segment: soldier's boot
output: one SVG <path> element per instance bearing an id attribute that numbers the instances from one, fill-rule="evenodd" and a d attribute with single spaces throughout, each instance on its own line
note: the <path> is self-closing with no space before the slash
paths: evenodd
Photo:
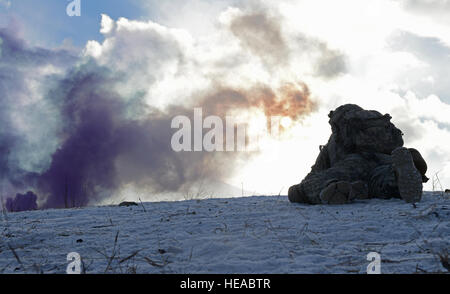
<path id="1" fill-rule="evenodd" d="M 395 149 L 392 153 L 393 165 L 396 175 L 398 190 L 399 188 L 400 197 L 408 203 L 413 203 L 418 202 L 421 200 L 423 188 L 422 181 L 422 176 L 414 164 L 413 158 L 410 151 L 407 148 L 402 147 Z"/>
<path id="2" fill-rule="evenodd" d="M 301 189 L 300 184 L 292 186 L 291 186 L 288 191 L 288 198 L 290 202 L 295 203 L 308 203 L 306 197 Z"/>
<path id="3" fill-rule="evenodd" d="M 289 200 L 292 202 L 311 204 L 320 204 L 322 203 L 319 197 L 320 191 L 326 186 L 327 178 L 327 172 L 310 172 L 302 181 L 300 184 L 290 187 L 288 195 Z"/>
<path id="4" fill-rule="evenodd" d="M 343 204 L 350 203 L 356 199 L 368 199 L 368 188 L 367 184 L 361 181 L 353 182 L 352 183 L 345 181 L 339 181 L 337 182 L 333 182 L 323 189 L 320 194 L 320 198 L 323 204 Z"/>
<path id="5" fill-rule="evenodd" d="M 415 166 L 421 174 L 422 176 L 422 182 L 424 183 L 428 182 L 429 178 L 426 175 L 427 170 L 427 166 L 426 162 L 422 156 L 419 151 L 413 148 L 408 148 L 412 156 L 414 163 Z"/>

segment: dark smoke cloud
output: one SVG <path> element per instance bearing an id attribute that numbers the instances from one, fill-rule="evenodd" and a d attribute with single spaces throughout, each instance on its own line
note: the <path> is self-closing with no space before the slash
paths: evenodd
<path id="1" fill-rule="evenodd" d="M 440 39 L 432 37 L 425 37 L 404 31 L 398 31 L 388 39 L 388 45 L 393 51 L 402 52 L 408 52 L 412 54 L 421 61 L 426 63 L 427 65 L 409 72 L 407 76 L 399 77 L 401 84 L 406 85 L 402 87 L 404 91 L 413 90 L 419 96 L 426 96 L 434 94 L 446 100 L 450 92 L 450 85 L 447 78 L 450 74 L 450 69 L 448 65 L 450 62 L 450 47 L 444 44 Z M 433 77 L 433 82 L 428 81 L 423 77 Z"/>
<path id="2" fill-rule="evenodd" d="M 230 24 L 230 31 L 240 40 L 242 45 L 255 55 L 260 57 L 264 63 L 272 68 L 279 68 L 288 64 L 293 56 L 297 57 L 302 56 L 315 61 L 314 71 L 314 75 L 320 77 L 327 79 L 335 78 L 342 74 L 347 72 L 347 59 L 345 54 L 337 50 L 332 49 L 324 42 L 299 33 L 293 40 L 286 40 L 286 34 L 283 30 L 281 18 L 271 14 L 265 9 L 259 6 L 256 11 L 246 12 L 241 15 L 234 18 Z"/>
<path id="3" fill-rule="evenodd" d="M 347 56 L 338 50 L 330 48 L 328 44 L 320 40 L 305 35 L 300 33 L 296 36 L 293 49 L 299 55 L 314 61 L 314 70 L 313 74 L 317 77 L 328 79 L 335 78 L 343 74 L 348 72 L 347 63 Z"/>
<path id="4" fill-rule="evenodd" d="M 327 79 L 335 78 L 340 75 L 345 73 L 348 71 L 347 66 L 347 59 L 345 55 L 339 51 L 335 50 L 329 49 L 327 45 L 323 43 L 319 43 L 318 47 L 319 47 L 321 52 L 321 56 L 318 60 L 316 64 L 316 70 L 315 75 Z"/>
<path id="5" fill-rule="evenodd" d="M 238 37 L 242 44 L 254 54 L 260 57 L 265 62 L 271 66 L 288 63 L 290 52 L 288 45 L 284 39 L 281 25 L 276 18 L 268 15 L 266 11 L 261 12 L 246 14 L 235 18 L 230 25 L 231 32 L 237 37 Z"/>

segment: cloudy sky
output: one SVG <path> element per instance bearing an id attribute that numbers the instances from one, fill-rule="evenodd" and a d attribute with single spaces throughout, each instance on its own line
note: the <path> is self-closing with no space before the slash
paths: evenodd
<path id="1" fill-rule="evenodd" d="M 314 162 L 321 144 L 325 144 L 330 134 L 327 115 L 329 111 L 344 103 L 355 103 L 365 108 L 391 114 L 393 121 L 404 133 L 405 145 L 419 150 L 428 162 L 430 178 L 437 173 L 444 188 L 450 188 L 450 4 L 449 0 L 390 0 L 368 1 L 355 0 L 275 1 L 189 0 L 144 1 L 82 0 L 81 17 L 66 16 L 66 0 L 0 0 L 0 93 L 3 106 L 0 112 L 0 150 L 7 150 L 8 157 L 0 160 L 0 169 L 8 179 L 4 188 L 9 192 L 35 186 L 44 194 L 61 193 L 61 181 L 68 181 L 97 193 L 111 193 L 118 197 L 139 191 L 173 191 L 181 189 L 177 183 L 193 185 L 206 174 L 215 180 L 262 194 L 286 193 L 290 185 L 300 182 Z M 264 138 L 260 153 L 232 155 L 175 155 L 165 148 L 170 139 L 170 119 L 179 114 L 192 114 L 194 107 L 201 107 L 209 114 L 223 115 L 230 113 L 258 122 L 269 114 L 290 118 L 280 138 Z M 91 138 L 93 124 L 100 134 L 108 133 L 105 146 L 74 143 Z M 75 157 L 74 164 L 82 171 L 77 175 L 59 165 Z M 81 155 L 83 148 L 98 153 L 94 160 Z M 135 143 L 140 148 L 116 143 L 125 140 Z M 100 116 L 108 118 L 99 122 L 93 119 Z M 425 188 L 432 190 L 431 180 Z"/>

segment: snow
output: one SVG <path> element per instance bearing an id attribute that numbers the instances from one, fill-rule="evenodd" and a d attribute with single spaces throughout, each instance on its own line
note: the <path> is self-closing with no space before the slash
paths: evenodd
<path id="1" fill-rule="evenodd" d="M 450 239 L 450 207 L 448 195 L 425 193 L 423 200 L 415 208 L 399 199 L 385 200 L 373 199 L 340 206 L 312 206 L 290 203 L 285 196 L 277 196 L 195 200 L 175 202 L 150 202 L 131 207 L 106 206 L 64 210 L 48 210 L 3 214 L 0 226 L 0 273 L 65 273 L 68 264 L 67 255 L 73 251 L 81 255 L 86 273 L 316 273 L 365 273 L 368 265 L 367 254 L 377 251 L 381 256 L 381 273 L 447 272 L 438 256 L 448 254 Z"/>

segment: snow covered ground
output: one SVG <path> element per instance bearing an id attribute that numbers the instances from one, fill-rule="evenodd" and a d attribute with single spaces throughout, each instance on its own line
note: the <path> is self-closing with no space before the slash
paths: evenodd
<path id="1" fill-rule="evenodd" d="M 3 214 L 0 226 L 1 231 L 0 248 L 0 273 L 65 273 L 68 264 L 67 253 L 76 252 L 81 255 L 87 273 L 315 273 L 365 273 L 369 263 L 366 259 L 368 252 L 378 252 L 381 256 L 381 273 L 447 272 L 439 256 L 445 257 L 450 247 L 450 204 L 448 196 L 427 193 L 416 208 L 399 200 L 367 200 L 344 206 L 313 206 L 290 204 L 285 196 L 195 200 L 176 202 L 154 202 L 132 207 L 107 206 L 65 210 L 50 210 Z"/>

